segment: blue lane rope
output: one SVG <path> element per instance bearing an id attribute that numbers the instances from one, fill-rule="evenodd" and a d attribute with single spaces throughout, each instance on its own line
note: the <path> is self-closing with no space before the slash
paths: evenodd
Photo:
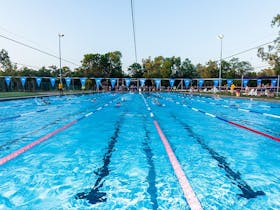
<path id="1" fill-rule="evenodd" d="M 42 109 L 40 110 L 34 111 L 25 113 L 12 116 L 3 118 L 0 118 L 0 122 L 6 121 L 9 120 L 14 119 L 25 116 L 26 115 L 33 114 L 31 113 L 36 113 L 37 112 L 38 113 L 47 111 L 49 109 Z"/>
<path id="2" fill-rule="evenodd" d="M 199 109 L 193 107 L 189 105 L 182 105 L 189 108 L 197 112 L 203 113 L 205 115 L 209 116 L 213 118 L 216 118 L 220 120 L 228 123 L 232 125 L 234 125 L 238 127 L 252 132 L 266 137 L 276 141 L 279 142 L 280 142 L 280 137 L 276 137 L 262 132 L 248 127 L 234 122 L 212 114 Z M 180 105 L 180 102 L 176 102 L 172 99 L 167 100 L 161 96 L 158 96 L 168 101 L 171 101 L 175 103 Z"/>
<path id="3" fill-rule="evenodd" d="M 252 113 L 259 114 L 266 116 L 280 119 L 280 115 L 266 113 L 264 112 L 253 110 L 240 108 L 235 106 L 236 105 L 224 105 L 220 103 L 209 102 L 209 104 L 216 105 L 222 105 L 223 107 L 235 109 L 239 111 L 248 112 Z M 201 100 L 197 100 L 196 98 L 196 101 L 200 102 L 207 103 L 207 101 Z M 186 98 L 185 96 L 184 98 Z"/>

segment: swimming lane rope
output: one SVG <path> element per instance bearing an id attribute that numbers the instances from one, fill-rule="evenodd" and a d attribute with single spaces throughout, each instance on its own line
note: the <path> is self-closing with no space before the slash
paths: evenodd
<path id="1" fill-rule="evenodd" d="M 208 102 L 204 100 L 200 100 L 196 99 L 196 101 L 204 103 L 208 103 L 212 105 L 220 105 L 224 107 L 229 108 L 235 109 L 239 111 L 248 112 L 256 114 L 260 114 L 266 116 L 274 118 L 276 118 L 280 119 L 280 115 L 272 114 L 259 111 L 248 109 L 246 109 L 240 108 L 235 105 L 225 105 L 220 103 Z M 187 97 L 181 97 L 185 99 Z"/>
<path id="2" fill-rule="evenodd" d="M 204 111 L 193 107 L 192 106 L 183 104 L 184 107 L 187 107 L 194 111 L 199 112 L 210 117 L 215 118 L 228 123 L 232 125 L 234 125 L 238 127 L 252 132 L 266 137 L 276 141 L 279 142 L 280 142 L 280 138 L 278 137 L 272 136 L 268 134 L 248 127 L 234 122 L 221 117 L 215 115 Z M 158 96 L 165 100 L 173 102 L 179 105 L 181 104 L 180 102 L 176 102 L 172 99 L 167 99 L 162 97 L 162 96 Z"/>

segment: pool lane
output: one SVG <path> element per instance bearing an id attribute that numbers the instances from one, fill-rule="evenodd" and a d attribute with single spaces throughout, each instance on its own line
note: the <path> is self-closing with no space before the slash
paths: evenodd
<path id="1" fill-rule="evenodd" d="M 265 195 L 264 191 L 258 190 L 259 191 L 254 191 L 251 186 L 250 186 L 241 178 L 241 174 L 238 171 L 236 172 L 231 168 L 225 157 L 221 155 L 213 149 L 207 145 L 203 139 L 191 129 L 191 127 L 177 117 L 176 117 L 174 113 L 172 113 L 171 116 L 174 120 L 179 122 L 181 124 L 191 137 L 195 139 L 198 144 L 210 154 L 212 158 L 216 160 L 218 162 L 218 166 L 224 170 L 226 175 L 231 181 L 234 184 L 240 189 L 242 193 L 237 195 L 239 195 L 247 199 L 255 198 L 258 196 Z"/>
<path id="2" fill-rule="evenodd" d="M 280 108 L 280 107 L 279 103 L 274 102 L 262 101 L 252 99 L 240 98 L 227 98 L 219 97 L 219 98 L 211 96 L 193 95 L 185 94 L 181 94 L 192 99 L 210 102 L 211 104 L 211 101 L 220 102 L 221 102 L 220 105 L 227 105 L 237 107 L 242 107 L 254 106 L 255 108 L 266 109 L 264 110 L 271 109 L 276 109 Z M 276 105 L 269 105 L 267 104 L 271 104 L 272 103 Z M 259 102 L 263 103 L 264 104 L 259 104 Z"/>
<path id="3" fill-rule="evenodd" d="M 14 143 L 15 144 L 19 142 L 28 141 L 28 137 L 30 137 L 36 133 L 37 133 L 46 129 L 53 126 L 62 124 L 65 121 L 69 120 L 69 118 L 72 118 L 82 114 L 84 114 L 88 112 L 88 110 L 79 110 L 79 111 L 72 113 L 73 112 L 67 113 L 68 114 L 63 113 L 64 115 L 42 126 L 24 134 L 16 138 L 12 138 L 7 141 L 1 142 L 0 147 L 0 151 L 2 151 L 8 150 L 14 147 Z M 101 100 L 102 100 L 104 96 L 100 96 L 96 99 L 99 99 L 92 105 L 95 105 L 91 108 L 94 109 L 95 106 L 97 108 L 101 103 L 102 105 Z M 33 118 L 29 121 L 29 123 L 33 123 L 31 120 L 36 120 L 36 118 L 35 118 L 31 117 Z"/>
<path id="4" fill-rule="evenodd" d="M 228 120 L 224 118 L 211 113 L 205 112 L 204 110 L 198 109 L 192 106 L 188 105 L 182 104 L 179 102 L 173 99 L 168 98 L 168 99 L 162 96 L 158 96 L 161 98 L 165 100 L 170 101 L 177 104 L 178 105 L 183 105 L 183 106 L 188 108 L 196 112 L 199 112 L 205 115 L 206 116 L 218 119 L 219 120 L 223 121 L 230 124 L 240 128 L 243 129 L 247 130 L 256 134 L 261 135 L 265 137 L 269 138 L 275 141 L 280 142 L 280 137 L 274 136 L 271 135 L 257 130 L 235 122 L 231 121 Z"/>
<path id="5" fill-rule="evenodd" d="M 145 114 L 143 117 L 143 127 L 145 132 L 145 136 L 142 144 L 144 153 L 145 153 L 146 158 L 149 170 L 148 173 L 146 180 L 149 184 L 149 186 L 147 190 L 150 195 L 152 204 L 152 209 L 154 210 L 158 209 L 159 206 L 157 201 L 158 195 L 157 191 L 158 191 L 157 187 L 156 186 L 156 175 L 155 164 L 153 160 L 153 156 L 154 156 L 151 146 L 150 147 L 151 141 L 150 132 L 147 127 L 146 122 L 148 120 Z"/>
<path id="6" fill-rule="evenodd" d="M 65 106 L 65 102 L 64 104 L 53 104 L 49 103 L 51 104 L 46 104 L 43 106 L 41 106 L 33 105 L 34 108 L 39 108 L 38 110 L 34 110 L 26 112 L 21 112 L 14 115 L 7 116 L 3 117 L 0 118 L 0 123 L 5 122 L 11 120 L 18 119 L 16 118 L 24 117 L 30 115 L 34 116 L 34 113 L 36 118 L 36 114 L 39 114 L 43 112 L 48 112 L 52 111 L 52 112 L 56 110 L 62 108 L 60 107 Z M 84 100 L 84 101 L 88 101 L 92 100 L 94 98 L 88 98 L 90 99 Z M 14 112 L 13 111 L 13 110 L 9 110 L 9 114 Z M 98 97 L 93 97 L 95 98 L 94 99 L 98 99 L 100 96 Z M 74 103 L 69 104 L 72 105 L 76 103 Z M 79 102 L 83 102 L 83 101 L 79 101 Z"/>
<path id="7" fill-rule="evenodd" d="M 253 113 L 259 115 L 267 116 L 268 117 L 280 119 L 280 115 L 276 114 L 266 113 L 268 112 L 254 110 L 246 108 L 242 108 L 239 106 L 233 104 L 231 105 L 226 105 L 221 103 L 209 102 L 210 101 L 196 99 L 194 96 L 192 99 L 198 102 L 202 103 L 206 103 L 212 105 L 216 105 L 221 106 L 227 108 L 234 109 L 238 111 Z M 182 98 L 183 99 L 188 99 L 190 98 L 186 97 L 178 95 L 178 97 Z"/>
<path id="8" fill-rule="evenodd" d="M 101 193 L 100 188 L 102 188 L 105 181 L 105 177 L 109 175 L 109 168 L 108 168 L 111 161 L 111 157 L 119 137 L 120 127 L 122 123 L 123 118 L 123 114 L 120 119 L 116 122 L 115 126 L 115 130 L 108 143 L 108 146 L 106 151 L 103 157 L 103 165 L 94 172 L 97 176 L 97 178 L 92 188 L 86 190 L 86 192 L 81 192 L 76 194 L 75 198 L 78 199 L 86 199 L 91 204 L 95 204 L 101 202 L 106 202 L 107 198 L 106 197 L 106 192 L 102 192 Z"/>
<path id="9" fill-rule="evenodd" d="M 159 135 L 165 148 L 171 164 L 180 184 L 184 194 L 186 200 L 188 204 L 192 210 L 199 210 L 203 209 L 200 202 L 192 188 L 180 164 L 170 145 L 161 128 L 153 113 L 144 96 L 142 95 L 145 104 L 147 109 L 150 113 L 150 117 L 151 117 Z"/>
<path id="10" fill-rule="evenodd" d="M 269 166 L 264 170 L 258 170 L 258 165 L 259 161 L 254 157 L 261 155 L 262 162 L 259 167 L 264 167 L 266 163 L 271 164 L 272 163 L 264 159 L 267 156 L 263 153 L 269 153 L 269 151 L 258 151 L 257 155 L 255 153 L 258 148 L 266 150 L 271 145 L 277 146 L 277 142 L 269 141 L 265 144 L 261 141 L 255 141 L 247 142 L 245 136 L 235 137 L 239 135 L 236 131 L 233 135 L 227 135 L 229 129 L 226 128 L 221 134 L 221 132 L 225 128 L 219 125 L 223 122 L 215 123 L 215 119 L 205 119 L 191 110 L 180 107 L 175 104 L 159 99 L 162 104 L 165 103 L 166 107 L 153 104 L 153 112 L 159 119 L 162 128 L 170 142 L 175 153 L 182 165 L 185 172 L 187 173 L 191 183 L 198 194 L 201 202 L 205 209 L 223 208 L 234 209 L 238 209 L 242 206 L 249 209 L 257 209 L 252 207 L 272 196 L 271 195 L 264 181 L 258 182 L 259 179 L 268 180 L 273 177 L 266 176 L 271 167 Z M 191 127 L 192 135 L 177 121 L 173 120 L 169 112 L 174 114 L 178 119 Z M 246 136 L 250 139 L 253 133 Z M 199 137 L 203 140 L 198 143 Z M 232 126 L 228 125 L 226 127 L 230 128 Z M 219 126 L 221 131 L 217 130 Z M 148 100 L 152 101 L 152 97 Z"/>
<path id="11" fill-rule="evenodd" d="M 47 140 L 55 135 L 60 132 L 66 129 L 81 120 L 90 116 L 96 112 L 108 106 L 108 104 L 114 103 L 112 102 L 115 100 L 112 100 L 102 106 L 101 106 L 94 110 L 76 119 L 49 133 L 40 138 L 25 146 L 19 149 L 14 152 L 10 153 L 10 154 L 5 156 L 0 159 L 0 166 L 15 158 L 21 154 L 29 150 L 33 147 Z"/>

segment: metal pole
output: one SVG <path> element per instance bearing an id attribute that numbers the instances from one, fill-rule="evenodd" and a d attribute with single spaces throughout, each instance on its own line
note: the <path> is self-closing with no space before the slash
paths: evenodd
<path id="1" fill-rule="evenodd" d="M 134 45 L 135 61 L 136 64 L 138 62 L 137 55 L 136 39 L 135 30 L 135 22 L 134 13 L 134 9 L 133 0 L 131 0 L 131 13 L 132 21 L 133 31 Z"/>
<path id="2" fill-rule="evenodd" d="M 242 74 L 241 83 L 241 88 L 240 93 L 244 92 L 243 91 L 243 82 L 244 76 Z"/>
<path id="3" fill-rule="evenodd" d="M 60 67 L 59 71 L 60 75 L 60 83 L 62 86 L 62 75 L 61 60 L 61 37 L 65 36 L 62 34 L 58 34 L 59 38 L 59 55 Z"/>
<path id="4" fill-rule="evenodd" d="M 220 61 L 219 76 L 219 92 L 221 92 L 221 87 L 222 79 L 221 81 L 222 77 L 221 79 L 222 65 L 222 51 L 223 45 L 222 41 L 224 37 L 225 36 L 221 34 L 221 35 L 218 36 L 218 38 L 219 38 L 221 42 L 220 47 L 221 47 L 220 50 Z"/>
<path id="5" fill-rule="evenodd" d="M 278 98 L 279 94 L 279 85 L 280 75 L 278 75 L 277 86 L 277 91 L 276 95 Z"/>

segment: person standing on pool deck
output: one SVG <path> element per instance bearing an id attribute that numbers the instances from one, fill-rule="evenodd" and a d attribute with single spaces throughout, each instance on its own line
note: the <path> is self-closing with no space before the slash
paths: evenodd
<path id="1" fill-rule="evenodd" d="M 58 88 L 61 96 L 63 93 L 63 88 L 62 83 L 59 83 Z"/>
<path id="2" fill-rule="evenodd" d="M 231 95 L 233 95 L 235 87 L 235 85 L 233 84 L 231 84 L 230 89 Z"/>

